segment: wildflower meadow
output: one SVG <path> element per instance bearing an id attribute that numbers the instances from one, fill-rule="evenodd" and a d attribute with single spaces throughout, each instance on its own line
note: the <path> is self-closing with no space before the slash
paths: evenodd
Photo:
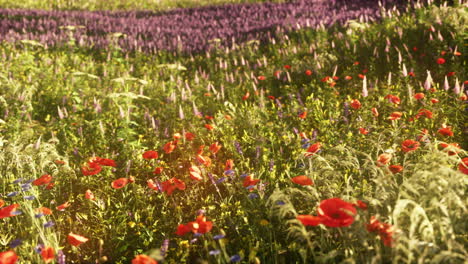
<path id="1" fill-rule="evenodd" d="M 468 120 L 467 115 L 468 87 L 467 57 L 468 1 L 332 0 L 264 1 L 247 0 L 161 1 L 139 0 L 20 1 L 0 0 L 0 264 L 29 263 L 124 263 L 141 264 L 172 263 L 467 263 Z"/>

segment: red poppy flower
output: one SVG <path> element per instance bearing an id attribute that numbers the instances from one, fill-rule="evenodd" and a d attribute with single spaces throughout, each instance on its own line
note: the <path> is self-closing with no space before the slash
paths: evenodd
<path id="1" fill-rule="evenodd" d="M 388 95 L 384 97 L 384 99 L 388 99 L 391 103 L 396 104 L 400 104 L 401 101 L 399 97 L 397 96 L 391 95 L 393 94 L 388 94 Z"/>
<path id="2" fill-rule="evenodd" d="M 1 199 L 0 200 L 0 208 L 4 206 L 5 205 L 5 201 Z"/>
<path id="3" fill-rule="evenodd" d="M 132 260 L 132 264 L 158 264 L 156 260 L 153 259 L 146 255 L 141 254 L 143 255 L 138 255 Z"/>
<path id="4" fill-rule="evenodd" d="M 378 117 L 379 115 L 377 108 L 372 108 L 371 111 L 374 117 Z"/>
<path id="5" fill-rule="evenodd" d="M 149 180 L 146 182 L 149 188 L 155 190 L 155 191 L 159 191 L 159 189 L 157 185 L 155 184 L 153 180 Z"/>
<path id="6" fill-rule="evenodd" d="M 458 167 L 459 171 L 465 174 L 468 174 L 468 157 L 464 157 L 466 158 L 463 158 L 461 162 L 459 163 Z"/>
<path id="7" fill-rule="evenodd" d="M 37 179 L 32 182 L 33 185 L 38 186 L 47 184 L 51 182 L 52 180 L 52 176 L 47 174 L 46 174 L 44 175 L 43 175 Z"/>
<path id="8" fill-rule="evenodd" d="M 345 80 L 351 80 L 352 78 L 352 76 L 348 76 L 350 75 L 346 76 L 345 75 Z"/>
<path id="9" fill-rule="evenodd" d="M 162 190 L 168 194 L 169 195 L 171 195 L 174 190 L 177 189 L 181 190 L 185 190 L 186 186 L 184 182 L 174 177 L 161 183 Z"/>
<path id="10" fill-rule="evenodd" d="M 18 260 L 19 259 L 15 252 L 12 250 L 8 250 L 10 251 L 0 252 L 0 263 L 3 264 L 15 264 Z"/>
<path id="11" fill-rule="evenodd" d="M 97 157 L 91 157 L 88 162 L 91 163 L 96 163 L 102 166 L 107 166 L 116 167 L 116 164 L 114 160 L 105 158 Z"/>
<path id="12" fill-rule="evenodd" d="M 55 252 L 53 248 L 51 247 L 44 247 L 46 248 L 42 248 L 40 254 L 45 262 L 45 263 L 49 263 L 53 261 L 55 257 Z"/>
<path id="13" fill-rule="evenodd" d="M 173 138 L 175 141 L 179 140 L 182 136 L 180 133 L 177 132 L 173 134 Z"/>
<path id="14" fill-rule="evenodd" d="M 95 175 L 102 171 L 102 167 L 97 163 L 93 162 L 88 162 L 86 166 L 81 167 L 82 174 L 86 176 Z"/>
<path id="15" fill-rule="evenodd" d="M 454 54 L 456 56 L 460 56 L 463 54 L 461 52 L 457 51 L 455 51 Z"/>
<path id="16" fill-rule="evenodd" d="M 338 198 L 327 199 L 322 201 L 318 209 L 318 216 L 322 218 L 321 223 L 329 227 L 345 227 L 351 225 L 354 221 L 354 216 L 358 213 L 353 205 L 353 204 L 344 201 Z"/>
<path id="17" fill-rule="evenodd" d="M 61 160 L 55 160 L 54 163 L 58 165 L 62 165 L 66 164 L 66 162 Z"/>
<path id="18" fill-rule="evenodd" d="M 359 100 L 355 99 L 353 99 L 350 104 L 350 105 L 353 109 L 357 109 L 356 110 L 361 108 L 361 104 Z"/>
<path id="19" fill-rule="evenodd" d="M 431 101 L 431 103 L 435 104 L 440 102 L 439 101 L 439 100 L 435 98 L 432 98 Z"/>
<path id="20" fill-rule="evenodd" d="M 4 219 L 3 218 L 15 216 L 15 213 L 16 209 L 21 205 L 17 204 L 11 204 L 11 205 L 1 208 L 0 209 L 0 219 Z"/>
<path id="21" fill-rule="evenodd" d="M 356 61 L 352 64 L 355 65 L 359 65 L 361 63 L 358 61 Z"/>
<path id="22" fill-rule="evenodd" d="M 261 81 L 266 80 L 266 77 L 262 75 L 261 75 L 257 77 L 259 81 L 260 79 Z"/>
<path id="23" fill-rule="evenodd" d="M 437 62 L 437 64 L 441 65 L 445 63 L 447 61 L 443 58 L 438 58 L 436 62 Z"/>
<path id="24" fill-rule="evenodd" d="M 267 97 L 271 100 L 275 100 L 276 98 L 274 96 L 270 95 Z"/>
<path id="25" fill-rule="evenodd" d="M 234 166 L 234 161 L 231 159 L 230 159 L 226 160 L 224 171 L 225 169 L 225 171 L 229 170 L 232 170 Z"/>
<path id="26" fill-rule="evenodd" d="M 420 143 L 416 141 L 408 139 L 406 140 L 405 140 L 401 143 L 402 149 L 405 153 L 407 153 L 418 149 L 420 145 Z"/>
<path id="27" fill-rule="evenodd" d="M 192 230 L 190 226 L 182 224 L 179 224 L 177 228 L 177 231 L 174 233 L 178 235 L 178 236 L 182 236 L 186 234 L 187 233 L 191 232 L 191 230 Z"/>
<path id="28" fill-rule="evenodd" d="M 445 127 L 440 129 L 439 128 L 438 133 L 444 136 L 453 136 L 454 134 L 452 130 L 451 131 L 451 127 Z"/>
<path id="29" fill-rule="evenodd" d="M 191 141 L 196 137 L 195 134 L 194 134 L 190 132 L 186 132 L 185 135 L 185 139 L 189 141 Z"/>
<path id="30" fill-rule="evenodd" d="M 311 70 L 307 70 L 306 69 L 305 74 L 308 76 L 312 75 L 312 71 Z"/>
<path id="31" fill-rule="evenodd" d="M 377 164 L 378 166 L 382 166 L 388 164 L 392 158 L 392 155 L 388 153 L 382 153 L 384 154 L 380 154 L 377 160 Z"/>
<path id="32" fill-rule="evenodd" d="M 309 156 L 316 154 L 320 149 L 321 147 L 321 143 L 319 142 L 315 142 L 317 143 L 312 144 L 307 150 L 305 154 L 306 157 Z"/>
<path id="33" fill-rule="evenodd" d="M 415 73 L 413 72 L 409 72 L 408 75 L 412 77 L 415 77 Z"/>
<path id="34" fill-rule="evenodd" d="M 289 65 L 284 65 L 283 67 L 286 69 L 291 69 L 291 66 Z"/>
<path id="35" fill-rule="evenodd" d="M 246 176 L 243 182 L 243 187 L 247 187 L 255 185 L 261 180 L 257 179 L 252 179 L 254 178 L 250 175 L 249 175 L 247 176 Z"/>
<path id="36" fill-rule="evenodd" d="M 70 206 L 70 204 L 68 201 L 56 207 L 57 210 L 59 211 L 63 211 Z"/>
<path id="37" fill-rule="evenodd" d="M 358 74 L 358 78 L 363 79 L 364 79 L 365 75 L 361 74 Z"/>
<path id="38" fill-rule="evenodd" d="M 401 172 L 403 170 L 403 166 L 399 165 L 390 165 L 389 167 L 390 171 L 394 174 Z"/>
<path id="39" fill-rule="evenodd" d="M 155 174 L 161 174 L 162 173 L 164 168 L 162 167 L 156 167 L 154 171 L 152 172 Z"/>
<path id="40" fill-rule="evenodd" d="M 203 154 L 205 145 L 200 145 L 198 148 L 196 155 L 197 154 L 198 155 L 202 155 Z"/>
<path id="41" fill-rule="evenodd" d="M 307 215 L 299 215 L 295 218 L 298 220 L 304 225 L 307 226 L 316 226 L 320 224 L 322 220 L 322 218 L 317 216 Z"/>
<path id="42" fill-rule="evenodd" d="M 307 117 L 307 111 L 305 111 L 301 112 L 298 116 L 299 118 L 304 119 Z"/>
<path id="43" fill-rule="evenodd" d="M 445 75 L 448 77 L 454 76 L 456 73 L 457 72 L 449 72 Z"/>
<path id="44" fill-rule="evenodd" d="M 83 236 L 72 233 L 69 233 L 67 239 L 68 243 L 72 245 L 77 247 L 83 243 L 87 242 L 89 239 Z"/>
<path id="45" fill-rule="evenodd" d="M 390 120 L 399 120 L 403 114 L 402 112 L 392 112 L 388 118 Z"/>
<path id="46" fill-rule="evenodd" d="M 356 206 L 361 209 L 363 210 L 367 210 L 368 206 L 366 203 L 360 200 L 357 200 L 356 204 L 355 202 L 355 206 Z"/>
<path id="47" fill-rule="evenodd" d="M 157 151 L 149 150 L 147 151 L 142 154 L 143 158 L 147 160 L 156 159 L 158 158 L 158 153 Z"/>
<path id="48" fill-rule="evenodd" d="M 367 129 L 363 128 L 359 128 L 360 134 L 367 135 L 369 133 Z"/>
<path id="49" fill-rule="evenodd" d="M 391 247 L 393 242 L 393 237 L 394 229 L 392 225 L 386 223 L 382 223 L 375 218 L 375 216 L 372 216 L 368 225 L 367 223 L 367 230 L 370 232 L 374 232 L 378 233 L 380 237 L 384 244 L 385 245 Z"/>
<path id="50" fill-rule="evenodd" d="M 339 80 L 339 77 L 337 76 L 333 76 L 332 79 L 335 80 Z"/>
<path id="51" fill-rule="evenodd" d="M 209 148 L 210 151 L 214 154 L 216 154 L 222 147 L 218 142 L 214 142 L 216 143 L 211 144 Z"/>
<path id="52" fill-rule="evenodd" d="M 35 209 L 38 210 L 36 211 L 43 214 L 44 215 L 50 215 L 52 214 L 52 210 L 46 207 L 42 207 Z"/>
<path id="53" fill-rule="evenodd" d="M 210 131 L 214 129 L 214 127 L 213 126 L 209 124 L 205 124 L 204 126 L 206 126 L 204 127 Z"/>
<path id="54" fill-rule="evenodd" d="M 460 145 L 457 143 L 449 143 L 451 144 L 444 143 L 440 143 L 439 146 L 440 147 L 445 151 L 447 151 L 447 153 L 450 157 L 451 156 L 458 154 L 460 152 L 457 150 L 461 149 Z"/>
<path id="55" fill-rule="evenodd" d="M 55 184 L 54 182 L 50 182 L 50 183 L 46 185 L 45 189 L 47 190 L 51 190 L 53 188 Z"/>
<path id="56" fill-rule="evenodd" d="M 242 98 L 243 101 L 247 100 L 250 96 L 250 92 L 249 94 L 248 90 Z"/>
<path id="57" fill-rule="evenodd" d="M 425 109 L 420 109 L 416 115 L 415 117 L 417 118 L 424 117 L 431 119 L 433 117 L 433 113 L 429 110 Z"/>
<path id="58" fill-rule="evenodd" d="M 202 214 L 197 216 L 196 221 L 195 221 L 197 225 L 193 225 L 196 226 L 198 225 L 198 228 L 194 231 L 192 228 L 192 232 L 197 233 L 204 234 L 211 231 L 213 225 L 211 221 L 206 221 L 206 217 Z M 192 223 L 194 222 L 190 222 L 189 225 Z"/>
<path id="59" fill-rule="evenodd" d="M 313 185 L 313 180 L 304 175 L 301 175 L 299 176 L 294 177 L 291 179 L 294 183 L 305 186 L 309 185 Z"/>
<path id="60" fill-rule="evenodd" d="M 201 181 L 203 179 L 201 170 L 196 166 L 191 166 L 189 169 L 190 178 L 194 180 Z"/>
<path id="61" fill-rule="evenodd" d="M 330 76 L 326 76 L 320 80 L 323 82 L 328 82 L 330 80 Z"/>
<path id="62" fill-rule="evenodd" d="M 126 178 L 121 178 L 114 180 L 111 184 L 112 188 L 117 189 L 119 189 L 125 187 L 129 182 L 130 181 Z"/>
<path id="63" fill-rule="evenodd" d="M 95 197 L 91 190 L 87 189 L 89 190 L 86 190 L 84 197 L 85 195 L 85 199 L 91 200 L 95 200 Z"/>
<path id="64" fill-rule="evenodd" d="M 424 93 L 415 93 L 413 97 L 417 100 L 419 100 L 424 99 L 425 95 Z"/>
<path id="65" fill-rule="evenodd" d="M 164 150 L 166 154 L 168 154 L 174 151 L 177 145 L 178 144 L 174 141 L 170 141 L 168 142 L 163 146 L 163 150 Z"/>

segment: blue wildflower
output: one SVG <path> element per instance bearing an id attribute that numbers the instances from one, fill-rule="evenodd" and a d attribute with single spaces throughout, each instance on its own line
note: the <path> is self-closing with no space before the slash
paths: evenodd
<path id="1" fill-rule="evenodd" d="M 242 259 L 241 258 L 240 256 L 236 254 L 236 255 L 231 256 L 230 259 L 231 262 L 238 262 Z"/>
<path id="2" fill-rule="evenodd" d="M 46 229 L 47 228 L 54 226 L 56 224 L 52 221 L 49 221 L 47 222 L 43 225 Z"/>
<path id="3" fill-rule="evenodd" d="M 259 197 L 259 195 L 255 193 L 250 193 L 248 196 L 249 199 L 254 199 Z"/>
<path id="4" fill-rule="evenodd" d="M 36 219 L 37 218 L 39 218 L 45 215 L 42 213 L 37 213 L 39 214 L 35 214 Z"/>
<path id="5" fill-rule="evenodd" d="M 12 241 L 11 241 L 9 245 L 10 248 L 15 248 L 21 245 L 22 244 L 22 240 L 20 239 L 16 239 Z"/>
<path id="6" fill-rule="evenodd" d="M 16 192 L 11 192 L 6 195 L 8 197 L 12 197 L 16 196 L 19 192 L 15 191 Z"/>
<path id="7" fill-rule="evenodd" d="M 224 175 L 229 176 L 231 176 L 235 174 L 235 171 L 233 170 L 226 170 L 224 173 Z"/>
<path id="8" fill-rule="evenodd" d="M 226 177 L 222 177 L 216 181 L 216 185 L 217 184 L 224 182 L 226 179 Z"/>
<path id="9" fill-rule="evenodd" d="M 36 199 L 36 197 L 32 195 L 28 196 L 24 196 L 23 198 L 27 200 L 32 200 Z"/>
<path id="10" fill-rule="evenodd" d="M 220 254 L 220 250 L 211 250 L 210 252 L 209 250 L 209 255 L 219 255 Z"/>
<path id="11" fill-rule="evenodd" d="M 221 234 L 217 235 L 216 235 L 212 238 L 216 240 L 217 240 L 221 239 L 225 237 L 225 235 Z"/>
<path id="12" fill-rule="evenodd" d="M 15 184 L 22 182 L 24 179 L 25 178 L 19 178 L 15 180 L 12 182 Z"/>

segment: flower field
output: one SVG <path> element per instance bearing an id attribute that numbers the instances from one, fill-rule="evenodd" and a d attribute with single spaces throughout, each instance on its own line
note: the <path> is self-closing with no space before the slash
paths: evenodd
<path id="1" fill-rule="evenodd" d="M 152 11 L 59 11 L 0 9 L 0 263 L 408 263 L 465 263 L 467 257 L 467 210 L 468 158 L 466 33 L 468 29 L 468 6 L 466 1 L 383 1 L 310 0 L 280 3 L 234 4 L 174 10 L 159 14 Z"/>

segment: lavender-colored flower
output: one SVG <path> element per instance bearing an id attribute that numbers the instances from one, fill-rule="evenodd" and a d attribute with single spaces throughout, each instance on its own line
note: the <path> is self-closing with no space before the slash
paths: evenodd
<path id="1" fill-rule="evenodd" d="M 276 201 L 276 205 L 285 205 L 285 202 L 283 201 Z"/>
<path id="2" fill-rule="evenodd" d="M 217 240 L 221 239 L 225 237 L 225 235 L 221 234 L 217 234 L 219 235 L 216 235 L 212 238 L 216 240 Z"/>
<path id="3" fill-rule="evenodd" d="M 248 196 L 249 199 L 255 199 L 259 197 L 259 195 L 255 193 L 250 193 Z"/>
<path id="4" fill-rule="evenodd" d="M 66 264 L 66 257 L 62 250 L 58 250 L 57 255 L 57 260 L 58 264 Z"/>
<path id="5" fill-rule="evenodd" d="M 23 178 L 19 178 L 13 181 L 14 184 L 20 183 L 25 179 Z"/>
<path id="6" fill-rule="evenodd" d="M 49 222 L 44 223 L 44 225 L 42 225 L 46 228 L 49 228 L 55 225 L 56 224 L 52 221 L 47 221 Z"/>
<path id="7" fill-rule="evenodd" d="M 222 177 L 216 181 L 216 184 L 219 184 L 223 182 L 227 179 L 226 177 Z"/>
<path id="8" fill-rule="evenodd" d="M 230 259 L 231 262 L 237 262 L 241 261 L 241 257 L 240 256 L 236 254 L 236 255 L 231 256 Z"/>
<path id="9" fill-rule="evenodd" d="M 19 192 L 17 191 L 13 191 L 15 192 L 11 192 L 6 195 L 8 197 L 13 197 L 17 195 L 18 195 Z"/>
<path id="10" fill-rule="evenodd" d="M 20 239 L 16 239 L 12 241 L 11 241 L 9 245 L 10 248 L 15 248 L 21 245 L 22 244 L 22 240 Z"/>
<path id="11" fill-rule="evenodd" d="M 226 170 L 225 172 L 224 170 L 224 175 L 229 176 L 233 176 L 235 173 L 235 171 L 233 170 Z"/>
<path id="12" fill-rule="evenodd" d="M 209 255 L 218 255 L 222 252 L 219 250 L 211 250 L 210 252 L 209 250 Z"/>
<path id="13" fill-rule="evenodd" d="M 44 245 L 42 244 L 38 244 L 34 249 L 35 252 L 39 254 L 41 253 L 43 248 L 44 248 Z"/>
<path id="14" fill-rule="evenodd" d="M 243 152 L 241 146 L 239 142 L 235 141 L 234 144 L 235 147 L 237 151 L 240 155 L 243 155 Z"/>
<path id="15" fill-rule="evenodd" d="M 39 214 L 35 214 L 35 218 L 39 218 L 45 215 L 42 213 L 37 213 Z"/>
<path id="16" fill-rule="evenodd" d="M 22 191 L 29 191 L 32 187 L 33 186 L 29 183 L 24 183 L 26 184 L 21 184 L 20 186 L 22 189 Z"/>
<path id="17" fill-rule="evenodd" d="M 169 247 L 169 239 L 165 239 L 163 242 L 162 246 L 161 247 L 161 254 L 164 258 L 166 255 L 166 253 Z"/>

